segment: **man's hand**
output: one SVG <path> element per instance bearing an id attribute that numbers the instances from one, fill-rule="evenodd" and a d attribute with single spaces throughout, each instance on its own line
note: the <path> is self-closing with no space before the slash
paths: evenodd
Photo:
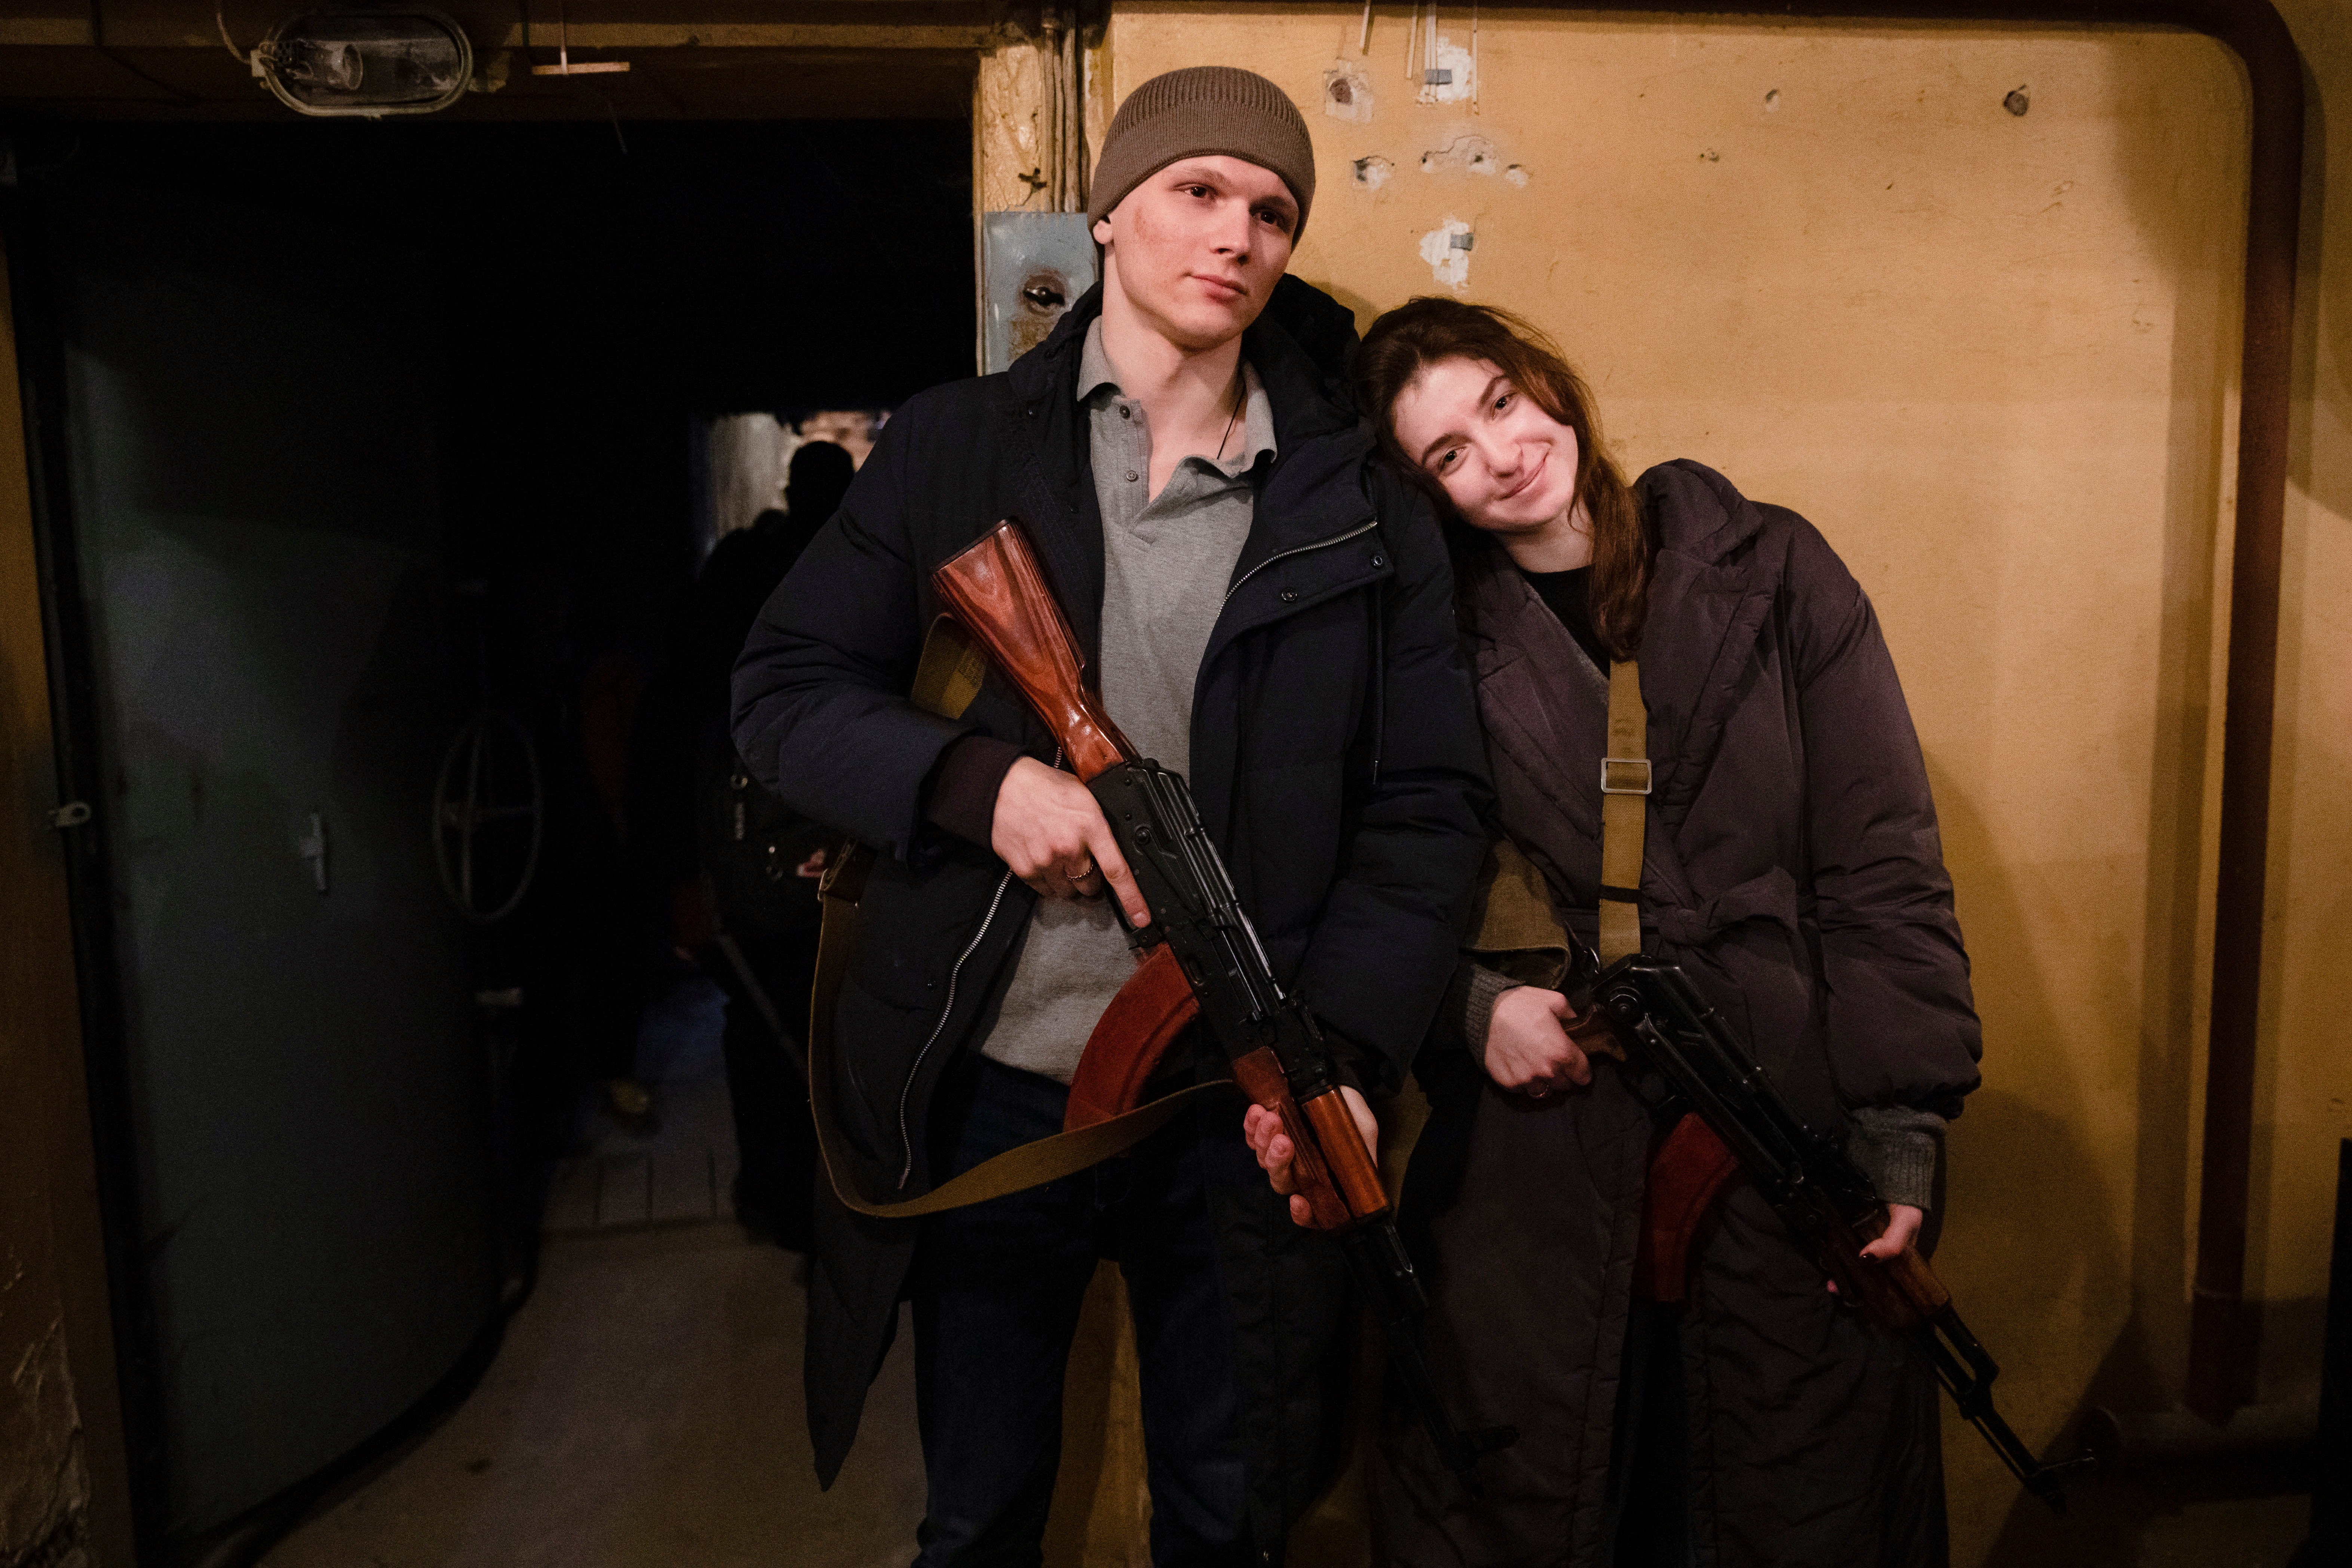
<path id="1" fill-rule="evenodd" d="M 1572 1015 L 1570 1004 L 1562 994 L 1532 986 L 1518 986 L 1503 993 L 1497 999 L 1488 1026 L 1483 1060 L 1486 1072 L 1500 1088 L 1538 1099 L 1590 1083 L 1592 1072 L 1584 1051 L 1568 1036 L 1562 1021 Z"/>
<path id="2" fill-rule="evenodd" d="M 1253 1104 L 1244 1113 L 1244 1134 L 1276 1193 L 1289 1195 L 1288 1208 L 1295 1225 L 1310 1226 L 1313 1212 L 1306 1197 L 1297 1194 L 1290 1169 L 1296 1152 L 1277 1113 Z M 1337 1089 L 1349 1112 L 1366 1149 L 1378 1164 L 1378 1122 L 1359 1090 L 1343 1085 Z"/>
<path id="3" fill-rule="evenodd" d="M 1115 893 L 1131 926 L 1139 929 L 1150 923 L 1150 911 L 1118 849 L 1109 826 L 1089 789 L 1072 775 L 1024 756 L 1005 773 L 996 798 L 992 826 L 992 848 L 1024 882 L 1042 895 L 1060 899 L 1089 899 L 1100 896 L 1107 887 Z"/>

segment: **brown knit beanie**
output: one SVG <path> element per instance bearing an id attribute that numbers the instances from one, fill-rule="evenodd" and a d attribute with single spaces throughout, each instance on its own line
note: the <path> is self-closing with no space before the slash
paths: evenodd
<path id="1" fill-rule="evenodd" d="M 1139 86 L 1120 105 L 1107 132 L 1090 189 L 1087 215 L 1090 224 L 1106 216 L 1130 191 L 1158 171 L 1182 158 L 1222 154 L 1244 159 L 1276 174 L 1288 187 L 1300 208 L 1293 242 L 1302 234 L 1316 186 L 1313 151 L 1307 125 L 1297 107 L 1276 85 L 1256 73 L 1233 67 L 1203 66 L 1166 72 Z"/>

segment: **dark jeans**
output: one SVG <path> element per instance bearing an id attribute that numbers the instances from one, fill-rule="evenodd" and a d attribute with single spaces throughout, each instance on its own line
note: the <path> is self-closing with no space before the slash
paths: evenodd
<path id="1" fill-rule="evenodd" d="M 926 1219 L 912 1284 L 919 1424 L 929 1479 L 917 1568 L 1026 1568 L 1038 1563 L 1059 1458 L 1065 1371 L 1085 1291 L 1100 1258 L 1116 1258 L 1128 1285 L 1138 1345 L 1150 1500 L 1152 1562 L 1160 1568 L 1247 1563 L 1244 1463 L 1237 1416 L 1240 1399 L 1231 1316 L 1219 1269 L 1209 1194 L 1221 1184 L 1262 1178 L 1241 1139 L 1238 1108 L 1222 1102 L 1189 1110 L 1126 1155 L 1047 1185 Z M 961 1066 L 940 1099 L 942 1177 L 1060 1128 L 1067 1092 L 1061 1084 L 974 1057 Z"/>

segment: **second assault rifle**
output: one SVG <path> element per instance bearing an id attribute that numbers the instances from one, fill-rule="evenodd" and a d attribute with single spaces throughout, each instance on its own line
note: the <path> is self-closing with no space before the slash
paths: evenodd
<path id="1" fill-rule="evenodd" d="M 1198 1016 L 1227 1057 L 1236 1083 L 1252 1101 L 1277 1114 L 1295 1150 L 1293 1174 L 1318 1227 L 1336 1233 L 1384 1331 L 1391 1371 L 1441 1455 L 1475 1496 L 1478 1458 L 1517 1439 L 1513 1427 L 1459 1432 L 1451 1425 L 1420 1351 L 1418 1331 L 1427 1302 L 1370 1156 L 1339 1093 L 1328 1046 L 1309 1007 L 1281 987 L 1181 775 L 1140 756 L 1103 709 L 1075 637 L 1019 523 L 1008 519 L 933 572 L 932 583 L 943 604 L 1052 731 L 1071 770 L 1092 791 L 1152 913 L 1141 937 L 1171 954 L 1198 1005 Z"/>
<path id="2" fill-rule="evenodd" d="M 1892 1260 L 1864 1257 L 1861 1248 L 1886 1229 L 1887 1207 L 1841 1142 L 1809 1129 L 1727 1030 L 1679 967 L 1638 952 L 1619 960 L 1568 995 L 1574 1011 L 1567 1030 L 1583 1049 L 1654 1070 L 1666 1086 L 1669 1102 L 1696 1114 L 1727 1147 L 1746 1176 L 1844 1299 L 1880 1329 L 1906 1337 L 1931 1365 L 1964 1418 L 1976 1427 L 2027 1490 L 2063 1512 L 2063 1479 L 2087 1462 L 2040 1463 L 1995 1409 L 1991 1393 L 1999 1366 L 1959 1318 L 1949 1293 L 1919 1253 L 1908 1247 Z"/>

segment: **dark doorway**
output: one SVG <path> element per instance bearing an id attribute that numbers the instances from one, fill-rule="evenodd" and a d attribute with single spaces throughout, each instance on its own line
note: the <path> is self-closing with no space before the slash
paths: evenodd
<path id="1" fill-rule="evenodd" d="M 213 1537 L 378 1438 L 494 1333 L 536 1230 L 537 1177 L 562 1149 L 570 1095 L 625 1036 L 667 950 L 625 779 L 630 707 L 656 676 L 705 542 L 698 478 L 713 415 L 889 406 L 971 369 L 974 335 L 969 128 L 961 121 L 742 124 L 72 126 L 19 132 L 12 250 L 29 389 L 46 419 L 45 525 L 58 573 L 61 720 L 98 845 L 78 889 L 121 1345 L 146 1542 L 182 1547 Z M 442 889 L 431 801 L 450 743 L 485 707 L 510 716 L 537 746 L 540 846 L 529 890 L 505 921 L 467 921 Z M 528 857 L 486 832 L 483 876 L 513 878 Z"/>

